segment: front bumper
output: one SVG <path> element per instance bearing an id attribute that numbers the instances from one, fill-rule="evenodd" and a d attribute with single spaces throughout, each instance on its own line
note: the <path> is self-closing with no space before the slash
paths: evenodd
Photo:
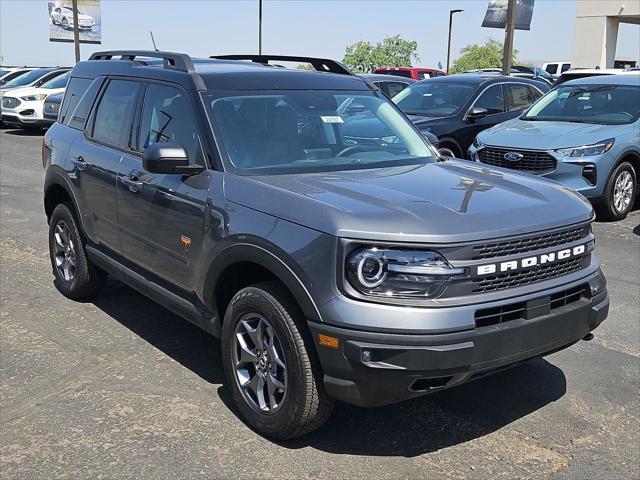
<path id="1" fill-rule="evenodd" d="M 526 302 L 527 308 L 524 318 L 518 318 L 491 325 L 451 333 L 431 334 L 399 334 L 357 330 L 310 322 L 310 326 L 324 372 L 325 387 L 330 395 L 345 402 L 366 407 L 386 405 L 458 385 L 532 358 L 549 354 L 569 346 L 584 337 L 604 320 L 608 314 L 609 300 L 606 289 L 601 289 L 591 296 L 590 283 L 603 274 L 599 271 L 584 284 L 586 294 L 572 303 L 547 310 L 539 310 L 546 300 L 548 306 L 551 296 L 543 294 Z M 318 344 L 319 334 L 339 338 L 339 348 L 332 348 Z"/>

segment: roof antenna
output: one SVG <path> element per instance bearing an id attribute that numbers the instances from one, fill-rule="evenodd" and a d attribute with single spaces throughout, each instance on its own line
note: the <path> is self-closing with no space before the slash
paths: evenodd
<path id="1" fill-rule="evenodd" d="M 153 45 L 155 51 L 159 51 L 156 45 L 153 33 L 152 31 L 149 32 L 150 34 Z"/>

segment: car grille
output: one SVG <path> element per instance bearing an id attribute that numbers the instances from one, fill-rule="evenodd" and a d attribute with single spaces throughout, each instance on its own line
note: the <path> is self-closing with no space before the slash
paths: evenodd
<path id="1" fill-rule="evenodd" d="M 589 224 L 578 227 L 562 231 L 533 236 L 520 239 L 510 240 L 477 245 L 473 246 L 474 260 L 491 258 L 505 256 L 539 250 L 559 245 L 570 243 L 585 237 L 589 234 Z"/>
<path id="2" fill-rule="evenodd" d="M 518 287 L 568 274 L 579 270 L 588 266 L 590 262 L 590 253 L 579 257 L 573 257 L 550 264 L 540 264 L 525 270 L 504 272 L 474 280 L 472 293 L 483 293 L 510 288 Z"/>
<path id="3" fill-rule="evenodd" d="M 540 174 L 551 172 L 556 168 L 557 162 L 553 156 L 544 151 L 511 149 L 491 146 L 486 146 L 479 150 L 478 154 L 480 162 L 490 165 L 509 169 Z M 520 160 L 513 161 L 505 159 L 505 154 L 510 152 L 517 153 L 523 156 Z"/>
<path id="4" fill-rule="evenodd" d="M 19 99 L 11 97 L 6 97 L 6 96 L 2 98 L 2 107 L 5 108 L 14 108 L 18 106 L 21 102 Z"/>
<path id="5" fill-rule="evenodd" d="M 542 314 L 552 313 L 556 309 L 573 304 L 588 296 L 588 285 L 582 285 L 558 292 L 550 296 L 542 297 L 529 302 L 520 302 L 476 311 L 475 316 L 476 327 L 484 327 L 503 323 L 514 320 L 523 319 L 529 319 Z"/>

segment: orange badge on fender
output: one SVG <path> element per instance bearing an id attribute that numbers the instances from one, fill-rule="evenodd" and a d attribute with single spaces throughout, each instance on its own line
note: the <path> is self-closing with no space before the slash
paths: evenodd
<path id="1" fill-rule="evenodd" d="M 191 240 L 189 237 L 182 235 L 181 236 L 181 240 L 182 246 L 185 252 L 187 252 L 189 249 L 191 244 Z"/>

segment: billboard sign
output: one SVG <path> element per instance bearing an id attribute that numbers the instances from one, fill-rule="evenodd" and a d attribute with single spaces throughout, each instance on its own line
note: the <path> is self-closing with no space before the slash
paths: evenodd
<path id="1" fill-rule="evenodd" d="M 504 29 L 506 26 L 508 0 L 490 0 L 482 26 L 482 27 L 497 28 Z M 524 30 L 530 30 L 530 26 L 532 18 L 534 5 L 534 0 L 516 0 L 515 19 L 515 29 Z"/>
<path id="2" fill-rule="evenodd" d="M 53 42 L 74 42 L 74 31 L 72 3 L 70 0 L 57 0 L 48 2 L 49 28 L 49 40 Z M 101 23 L 100 0 L 77 0 L 78 11 L 79 38 L 81 43 L 101 44 Z"/>

